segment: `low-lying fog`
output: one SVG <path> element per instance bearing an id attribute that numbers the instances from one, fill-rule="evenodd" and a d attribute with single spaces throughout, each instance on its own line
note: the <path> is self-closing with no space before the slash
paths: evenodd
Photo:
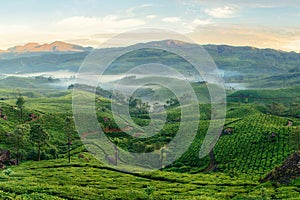
<path id="1" fill-rule="evenodd" d="M 9 74 L 1 74 L 0 79 L 10 76 L 21 77 L 35 77 L 39 76 L 55 78 L 61 80 L 53 83 L 46 83 L 48 86 L 59 89 L 67 89 L 69 85 L 80 82 L 81 83 L 85 82 L 87 85 L 89 81 L 92 82 L 100 82 L 102 87 L 105 89 L 111 89 L 113 83 L 117 82 L 125 78 L 143 78 L 143 74 L 138 74 L 104 75 L 101 76 L 97 75 L 87 75 L 85 80 L 76 80 L 77 72 L 75 72 L 64 70 L 59 71 L 53 71 L 43 72 L 29 73 L 19 74 L 21 73 Z M 244 83 L 230 83 L 224 83 L 225 88 L 233 88 L 237 90 L 241 90 L 248 89 Z M 220 70 L 219 73 L 222 78 L 227 77 L 239 76 L 240 74 L 239 72 Z M 184 79 L 190 81 L 201 81 L 201 79 L 192 76 Z M 182 79 L 182 77 L 178 77 L 172 76 L 173 78 L 177 78 Z M 81 75 L 80 77 L 85 77 Z"/>

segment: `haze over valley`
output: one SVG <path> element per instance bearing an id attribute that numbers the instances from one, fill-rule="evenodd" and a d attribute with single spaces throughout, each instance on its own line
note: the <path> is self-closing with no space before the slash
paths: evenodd
<path id="1" fill-rule="evenodd" d="M 295 0 L 278 1 L 254 0 L 250 1 L 230 0 L 225 1 L 215 0 L 152 0 L 109 1 L 101 0 L 44 0 L 0 1 L 0 199 L 41 200 L 165 200 L 173 199 L 236 200 L 300 199 L 300 3 Z"/>

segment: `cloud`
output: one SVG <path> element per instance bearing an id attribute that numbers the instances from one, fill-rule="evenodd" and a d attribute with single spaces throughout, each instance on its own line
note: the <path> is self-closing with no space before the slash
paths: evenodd
<path id="1" fill-rule="evenodd" d="M 146 18 L 149 19 L 154 19 L 158 17 L 155 15 L 147 15 Z"/>
<path id="2" fill-rule="evenodd" d="M 283 30 L 279 28 L 267 28 L 259 26 L 253 27 L 249 26 L 235 25 L 217 25 L 219 26 L 213 25 L 204 26 L 200 26 L 191 33 L 187 35 L 197 42 L 203 44 L 224 44 L 238 46 L 251 46 L 261 48 L 271 48 L 284 50 L 289 51 L 295 51 L 300 52 L 300 39 L 299 37 L 300 33 L 300 29 L 296 29 L 292 28 Z"/>
<path id="3" fill-rule="evenodd" d="M 211 25 L 215 23 L 211 20 L 213 19 L 199 19 L 198 18 L 194 19 L 194 20 L 190 22 L 191 21 L 187 21 L 183 22 L 183 28 L 184 26 L 186 30 L 185 33 L 192 32 L 199 27 L 200 27 Z"/>
<path id="4" fill-rule="evenodd" d="M 298 1 L 296 0 L 284 0 L 286 1 L 278 0 L 264 0 L 266 1 L 258 0 L 247 1 L 245 0 L 226 0 L 226 4 L 231 5 L 235 5 L 243 7 L 258 8 L 268 8 L 284 6 L 294 6 L 299 7 L 300 5 Z M 196 4 L 204 6 L 220 6 L 224 5 L 224 0 L 189 0 L 191 1 L 185 0 L 176 0 L 179 2 L 183 4 L 187 4 L 188 1 L 191 5 Z"/>
<path id="5" fill-rule="evenodd" d="M 126 13 L 115 15 L 109 15 L 101 17 L 83 16 L 74 16 L 60 19 L 60 20 L 49 23 L 44 23 L 43 25 L 29 24 L 24 25 L 22 24 L 0 24 L 0 49 L 6 49 L 12 46 L 18 45 L 22 45 L 29 42 L 48 43 L 55 40 L 68 41 L 78 41 L 78 44 L 96 46 L 111 37 L 117 33 L 125 32 L 134 29 L 142 27 L 146 24 L 146 19 L 139 17 L 134 17 L 130 16 Z M 92 35 L 98 33 L 107 34 L 103 37 L 94 37 Z"/>
<path id="6" fill-rule="evenodd" d="M 229 6 L 222 6 L 224 7 L 220 7 L 209 9 L 205 9 L 205 13 L 215 18 L 231 18 L 235 16 L 235 11 L 237 10 L 233 7 Z"/>
<path id="7" fill-rule="evenodd" d="M 59 29 L 66 31 L 71 31 L 69 32 L 75 31 L 78 33 L 90 33 L 95 32 L 93 33 L 99 32 L 103 33 L 114 32 L 122 32 L 145 24 L 146 22 L 140 19 L 136 18 L 121 18 L 115 15 L 107 15 L 109 16 L 101 17 L 93 17 L 79 16 L 75 16 L 63 19 L 57 22 L 55 26 Z"/>
<path id="8" fill-rule="evenodd" d="M 151 7 L 154 5 L 150 4 L 144 4 L 140 5 L 133 7 L 127 9 L 126 12 L 128 14 L 132 16 L 136 15 L 135 14 L 134 12 L 137 10 L 138 10 L 142 8 Z"/>
<path id="9" fill-rule="evenodd" d="M 174 23 L 180 22 L 182 20 L 178 17 L 167 17 L 162 19 L 163 22 Z"/>
<path id="10" fill-rule="evenodd" d="M 206 20 L 199 19 L 195 19 L 192 21 L 192 25 L 194 26 L 198 26 L 209 25 L 213 23 L 211 19 L 204 19 Z"/>
<path id="11" fill-rule="evenodd" d="M 300 37 L 298 40 L 294 40 L 290 42 L 285 45 L 284 46 L 285 49 L 290 49 L 288 50 L 300 52 Z"/>

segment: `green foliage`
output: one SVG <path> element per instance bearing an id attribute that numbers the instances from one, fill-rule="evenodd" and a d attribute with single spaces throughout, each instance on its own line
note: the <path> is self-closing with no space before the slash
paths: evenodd
<path id="1" fill-rule="evenodd" d="M 145 199 L 194 199 L 197 195 L 207 199 L 225 199 L 292 198 L 297 197 L 297 186 L 284 186 L 263 185 L 264 190 L 256 180 L 282 162 L 292 151 L 292 140 L 298 144 L 294 138 L 293 134 L 298 133 L 299 119 L 288 117 L 278 117 L 267 113 L 267 107 L 262 104 L 254 104 L 254 99 L 250 98 L 247 104 L 230 101 L 228 105 L 225 129 L 229 127 L 233 129 L 232 134 L 222 135 L 213 150 L 217 164 L 216 172 L 202 173 L 208 166 L 211 160 L 208 156 L 199 160 L 199 151 L 209 123 L 211 107 L 207 104 L 200 104 L 200 122 L 196 137 L 189 148 L 176 162 L 159 172 L 135 174 L 116 172 L 96 161 L 86 151 L 76 134 L 71 114 L 71 97 L 70 92 L 60 92 L 42 93 L 42 97 L 26 98 L 26 105 L 23 112 L 27 114 L 33 113 L 39 117 L 35 119 L 24 119 L 24 124 L 18 126 L 18 111 L 15 107 L 15 97 L 7 90 L 2 89 L 3 93 L 12 98 L 0 102 L 3 112 L 8 115 L 8 120 L 0 122 L 0 134 L 2 143 L 1 147 L 13 150 L 13 157 L 18 145 L 24 156 L 23 162 L 20 166 L 13 167 L 14 172 L 11 176 L 9 184 L 6 177 L 0 178 L 0 198 L 7 199 Z M 122 132 L 115 132 L 107 133 L 109 139 L 124 150 L 134 152 L 151 152 L 168 143 L 177 133 L 180 123 L 180 108 L 175 105 L 166 109 L 167 115 L 167 120 L 162 130 L 153 137 L 145 139 L 129 136 Z M 98 119 L 102 127 L 109 125 L 115 126 L 110 109 L 110 100 L 97 96 L 95 100 Z M 141 124 L 147 124 L 147 114 L 136 113 L 133 117 Z M 48 161 L 34 162 L 25 160 L 35 159 L 40 145 L 40 157 Z M 153 160 L 168 159 L 168 153 L 156 154 Z M 40 134 L 33 134 L 33 132 L 47 132 L 46 141 L 38 138 Z M 252 96 L 265 98 L 267 94 L 253 91 Z M 299 90 L 293 89 L 284 94 L 289 98 Z M 65 158 L 69 151 L 73 163 L 68 164 Z M 26 135 L 34 145 L 23 145 L 26 140 Z M 137 133 L 140 131 L 131 123 L 132 128 L 131 133 Z M 276 91 L 270 91 L 271 97 L 276 97 Z M 195 85 L 199 90 L 203 89 L 203 85 Z M 190 121 L 197 120 L 192 116 L 188 116 Z M 293 121 L 292 126 L 287 126 L 289 120 Z M 89 92 L 83 91 L 82 95 L 88 96 Z M 31 130 L 28 135 L 27 128 L 30 124 Z M 70 151 L 66 148 L 71 140 Z M 109 118 L 109 122 L 104 122 L 104 117 Z M 118 165 L 127 165 L 120 160 Z M 152 166 L 161 166 L 159 161 Z M 288 104 L 278 101 L 287 108 Z M 288 108 L 286 114 L 291 113 Z M 272 132 L 276 133 L 274 138 Z M 136 101 L 136 105 L 141 104 Z"/>
<path id="2" fill-rule="evenodd" d="M 244 118 L 243 120 L 238 120 L 230 124 L 230 126 L 233 130 L 232 134 L 222 135 L 214 149 L 215 157 L 218 164 L 218 169 L 224 172 L 228 172 L 232 171 L 237 172 L 241 172 L 258 176 L 263 174 L 269 171 L 279 164 L 283 162 L 286 157 L 292 153 L 289 145 L 290 135 L 292 131 L 292 127 L 287 127 L 288 120 L 284 118 L 270 115 L 260 114 L 255 114 Z"/>
<path id="3" fill-rule="evenodd" d="M 240 174 L 234 177 L 219 172 L 209 173 L 199 173 L 193 174 L 169 172 L 159 171 L 143 173 L 126 173 L 113 170 L 105 166 L 98 162 L 85 152 L 84 156 L 91 159 L 89 161 L 79 158 L 76 156 L 72 157 L 73 162 L 70 164 L 64 159 L 36 162 L 27 162 L 13 168 L 14 172 L 9 181 L 5 178 L 0 178 L 0 198 L 5 199 L 100 199 L 158 199 L 194 199 L 200 197 L 200 199 L 253 199 L 268 198 L 297 199 L 299 193 L 296 185 L 285 186 L 283 185 L 274 185 L 269 183 L 261 184 L 256 181 L 249 179 L 249 176 Z"/>
<path id="4" fill-rule="evenodd" d="M 30 133 L 30 141 L 32 141 L 37 147 L 38 145 L 38 158 L 39 162 L 41 158 L 40 155 L 41 155 L 40 151 L 42 146 L 46 144 L 47 144 L 48 140 L 49 140 L 49 136 L 47 132 L 43 129 L 41 125 L 36 123 L 31 126 Z"/>
<path id="5" fill-rule="evenodd" d="M 138 125 L 142 126 L 146 126 L 148 125 L 150 121 L 149 122 L 150 117 L 149 116 L 149 112 L 150 106 L 148 102 L 144 102 L 140 99 L 139 98 L 135 98 L 132 96 L 128 99 L 129 107 L 129 112 L 132 117 L 133 121 Z"/>
<path id="6" fill-rule="evenodd" d="M 9 144 L 10 143 L 14 150 L 15 150 L 16 154 L 17 161 L 19 162 L 24 155 L 25 152 L 24 151 L 28 145 L 29 143 L 28 138 L 30 129 L 30 125 L 28 124 L 23 124 L 15 127 L 14 131 L 12 131 L 9 135 L 8 139 L 7 139 Z"/>
<path id="7" fill-rule="evenodd" d="M 286 105 L 290 105 L 294 103 L 298 103 L 298 98 L 300 90 L 299 86 L 293 86 L 295 87 L 291 87 L 282 89 L 260 89 L 262 90 L 254 89 L 240 90 L 232 93 L 227 96 L 227 101 L 230 102 L 244 102 L 247 98 L 249 103 L 256 103 L 273 104 L 271 103 L 276 102 Z"/>
<path id="8" fill-rule="evenodd" d="M 16 104 L 20 110 L 21 109 L 22 109 L 25 103 L 25 101 L 24 97 L 20 95 L 17 99 Z"/>
<path id="9" fill-rule="evenodd" d="M 10 177 L 11 173 L 12 175 L 12 170 L 8 168 L 8 169 L 3 170 L 3 174 L 8 177 Z"/>
<path id="10" fill-rule="evenodd" d="M 177 98 L 169 98 L 171 99 L 167 101 L 165 105 L 165 107 L 170 107 L 179 106 L 179 102 Z"/>
<path id="11" fill-rule="evenodd" d="M 20 109 L 20 120 L 22 123 L 23 119 L 23 110 L 25 102 L 25 101 L 24 97 L 20 95 L 17 99 L 16 104 L 19 109 Z"/>
<path id="12" fill-rule="evenodd" d="M 71 155 L 70 154 L 72 142 L 76 137 L 77 133 L 75 129 L 75 126 L 74 117 L 67 116 L 65 120 L 65 123 L 64 130 L 67 135 L 67 141 L 66 141 L 68 148 L 68 159 L 69 163 L 71 162 L 70 157 Z"/>
<path id="13" fill-rule="evenodd" d="M 156 187 L 152 186 L 147 186 L 147 188 L 145 190 L 146 194 L 149 196 L 153 194 L 156 189 Z"/>
<path id="14" fill-rule="evenodd" d="M 275 115 L 284 115 L 286 110 L 285 106 L 282 104 L 274 101 L 274 102 L 271 103 L 273 104 L 268 104 L 267 107 L 270 113 L 274 114 Z"/>
<path id="15" fill-rule="evenodd" d="M 290 134 L 290 142 L 289 142 L 291 146 L 290 148 L 295 151 L 295 152 L 300 150 L 300 127 L 298 126 L 299 127 L 294 127 Z"/>

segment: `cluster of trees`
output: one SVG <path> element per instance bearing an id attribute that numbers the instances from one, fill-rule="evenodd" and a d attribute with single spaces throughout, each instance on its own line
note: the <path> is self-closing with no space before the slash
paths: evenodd
<path id="1" fill-rule="evenodd" d="M 141 99 L 133 97 L 132 95 L 128 100 L 130 111 L 131 114 L 149 114 L 150 106 L 148 102 L 143 102 Z"/>
<path id="2" fill-rule="evenodd" d="M 290 116 L 299 118 L 300 116 L 300 104 L 298 103 L 294 103 L 283 105 L 285 104 L 278 102 L 274 101 L 270 104 L 267 104 L 266 107 L 266 111 L 274 115 L 281 116 Z"/>
<path id="3" fill-rule="evenodd" d="M 281 103 L 274 101 L 272 103 L 267 105 L 267 108 L 270 113 L 276 115 L 281 116 L 279 115 L 284 115 L 286 110 L 286 107 Z"/>
<path id="4" fill-rule="evenodd" d="M 17 125 L 15 129 L 9 134 L 8 141 L 11 145 L 15 153 L 17 161 L 18 164 L 20 161 L 25 153 L 25 150 L 29 149 L 32 145 L 38 148 L 38 155 L 37 160 L 41 161 L 41 148 L 45 145 L 46 145 L 49 140 L 49 135 L 43 128 L 40 124 L 35 124 L 31 126 L 28 124 L 19 124 L 21 125 Z"/>
<path id="5" fill-rule="evenodd" d="M 32 153 L 38 157 L 34 158 L 39 161 L 41 160 L 41 153 L 43 148 L 47 146 L 47 147 L 51 146 L 50 141 L 50 135 L 40 123 L 26 123 L 23 118 L 23 113 L 25 102 L 25 98 L 21 95 L 17 98 L 16 105 L 19 110 L 19 121 L 20 123 L 16 126 L 14 130 L 9 133 L 7 139 L 6 143 L 10 145 L 17 164 L 23 159 L 29 157 L 33 159 L 32 156 L 28 156 L 29 152 L 35 152 L 37 153 Z M 75 133 L 76 135 L 74 120 L 72 116 L 67 116 L 65 119 L 63 130 L 66 134 L 68 150 L 68 159 L 70 163 L 71 155 L 70 154 L 72 142 L 75 138 Z"/>
<path id="6" fill-rule="evenodd" d="M 170 98 L 170 99 L 166 101 L 165 107 L 170 107 L 179 106 L 179 100 L 175 97 L 174 97 Z"/>

